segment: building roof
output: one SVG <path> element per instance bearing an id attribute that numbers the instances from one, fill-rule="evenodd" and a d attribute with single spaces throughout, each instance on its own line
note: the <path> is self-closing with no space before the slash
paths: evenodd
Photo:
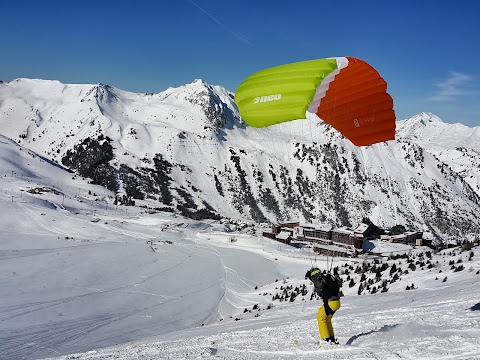
<path id="1" fill-rule="evenodd" d="M 290 221 L 288 222 L 279 222 L 274 225 L 279 226 L 295 225 L 299 224 L 299 222 L 297 221 Z"/>
<path id="2" fill-rule="evenodd" d="M 357 226 L 354 231 L 356 232 L 363 233 L 368 229 L 369 225 L 364 223 L 362 223 Z"/>
<path id="3" fill-rule="evenodd" d="M 312 229 L 326 231 L 330 231 L 332 230 L 332 226 L 328 224 L 319 224 L 305 223 L 301 223 L 300 226 L 305 229 Z"/>
<path id="4" fill-rule="evenodd" d="M 341 227 L 343 228 L 339 228 L 332 230 L 333 232 L 347 234 L 352 234 L 353 236 L 354 231 L 345 227 Z"/>
<path id="5" fill-rule="evenodd" d="M 286 231 L 282 231 L 278 234 L 277 234 L 276 238 L 280 240 L 287 240 L 290 236 L 291 238 L 291 233 Z"/>
<path id="6" fill-rule="evenodd" d="M 353 250 L 352 249 L 333 245 L 317 244 L 316 245 L 315 243 L 314 248 L 318 248 L 327 250 L 345 253 L 349 253 Z"/>

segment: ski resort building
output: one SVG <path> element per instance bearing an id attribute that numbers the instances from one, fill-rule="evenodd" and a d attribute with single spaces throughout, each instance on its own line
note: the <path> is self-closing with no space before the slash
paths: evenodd
<path id="1" fill-rule="evenodd" d="M 302 224 L 297 228 L 296 235 L 296 239 L 302 239 L 306 241 L 310 241 L 315 243 L 326 244 L 330 244 L 331 236 L 332 226 L 328 225 L 312 224 Z"/>
<path id="2" fill-rule="evenodd" d="M 325 224 L 290 222 L 272 224 L 271 230 L 267 230 L 263 232 L 263 236 L 274 239 L 285 244 L 291 244 L 292 240 L 311 243 L 315 252 L 330 256 L 351 256 L 361 252 L 365 241 L 379 238 L 384 241 L 420 246 L 427 245 L 422 232 L 412 231 L 396 235 L 384 235 L 384 231 L 372 224 L 361 223 L 354 229 L 343 227 L 334 229 L 331 225 Z"/>
<path id="3" fill-rule="evenodd" d="M 265 230 L 262 232 L 262 236 L 273 239 L 286 244 L 291 244 L 291 241 L 294 236 L 295 231 L 299 226 L 299 222 L 290 222 L 288 223 L 282 223 L 272 224 L 271 230 Z"/>
<path id="4" fill-rule="evenodd" d="M 276 240 L 283 243 L 290 245 L 291 244 L 292 234 L 291 232 L 287 231 L 281 231 L 280 233 L 276 235 Z"/>
<path id="5" fill-rule="evenodd" d="M 423 239 L 423 233 L 419 231 L 413 232 L 415 231 L 406 232 L 401 234 L 393 235 L 383 235 L 379 238 L 382 240 L 394 243 L 401 243 L 410 245 L 414 245 L 418 246 L 427 245 L 432 242 Z"/>

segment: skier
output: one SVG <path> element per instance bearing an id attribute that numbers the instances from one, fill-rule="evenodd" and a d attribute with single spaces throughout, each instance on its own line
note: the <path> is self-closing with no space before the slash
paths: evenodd
<path id="1" fill-rule="evenodd" d="M 341 292 L 342 280 L 336 275 L 322 273 L 318 268 L 313 268 L 306 272 L 305 278 L 311 280 L 315 287 L 314 291 L 323 299 L 323 305 L 319 308 L 317 316 L 318 326 L 320 337 L 322 340 L 336 344 L 338 344 L 337 340 L 334 336 L 334 332 L 331 321 L 334 313 L 340 308 L 340 298 L 343 294 Z"/>

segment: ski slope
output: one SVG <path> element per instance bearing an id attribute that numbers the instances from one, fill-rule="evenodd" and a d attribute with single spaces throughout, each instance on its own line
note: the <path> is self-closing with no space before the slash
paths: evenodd
<path id="1" fill-rule="evenodd" d="M 475 359 L 480 359 L 479 333 L 480 311 L 478 276 L 473 270 L 462 274 L 444 274 L 450 278 L 446 283 L 432 281 L 431 276 L 426 273 L 415 278 L 419 288 L 415 290 L 362 296 L 348 295 L 342 299 L 342 307 L 334 317 L 334 328 L 341 345 L 329 345 L 319 341 L 315 318 L 318 302 L 303 301 L 292 305 L 279 306 L 269 311 L 262 311 L 259 317 L 250 316 L 237 322 L 225 322 L 175 332 L 146 341 L 132 343 L 119 347 L 92 351 L 70 357 L 58 357 L 62 359 L 273 359 Z M 471 267 L 478 269 L 478 259 Z M 480 255 L 478 248 L 475 257 Z M 295 282 L 301 279 L 291 279 Z"/>
<path id="2" fill-rule="evenodd" d="M 321 302 L 300 296 L 292 302 L 271 300 L 281 286 L 300 286 L 306 283 L 310 293 L 313 287 L 302 277 L 312 264 L 324 269 L 332 265 L 332 259 L 316 257 L 307 249 L 297 249 L 257 235 L 254 230 L 236 231 L 235 224 L 216 221 L 195 221 L 139 207 L 113 206 L 114 194 L 68 172 L 1 136 L 0 150 L 0 359 L 317 359 L 480 359 L 479 333 L 480 309 L 480 252 L 478 246 L 471 252 L 448 249 L 435 256 L 435 268 L 411 271 L 389 287 L 386 293 L 357 295 L 358 284 L 350 288 L 345 280 L 342 307 L 334 317 L 334 325 L 340 345 L 332 346 L 319 342 L 315 315 Z M 390 244 L 372 242 L 369 246 L 371 251 L 412 253 L 422 251 Z M 336 259 L 333 266 L 357 266 L 368 259 Z M 449 263 L 461 260 L 465 270 L 455 272 Z M 414 282 L 415 290 L 404 291 Z M 404 268 L 402 260 L 391 260 Z"/>

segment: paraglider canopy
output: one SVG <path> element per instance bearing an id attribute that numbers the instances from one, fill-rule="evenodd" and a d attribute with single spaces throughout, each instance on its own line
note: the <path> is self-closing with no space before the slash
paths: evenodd
<path id="1" fill-rule="evenodd" d="M 249 76 L 238 88 L 235 95 L 235 101 L 244 120 L 252 127 L 264 127 L 289 121 L 305 118 L 307 111 L 316 114 L 322 120 L 332 126 L 358 147 L 395 139 L 395 113 L 393 109 L 393 100 L 387 92 L 387 85 L 385 81 L 374 68 L 364 61 L 353 57 L 338 57 L 313 60 L 282 65 L 260 71 Z"/>

